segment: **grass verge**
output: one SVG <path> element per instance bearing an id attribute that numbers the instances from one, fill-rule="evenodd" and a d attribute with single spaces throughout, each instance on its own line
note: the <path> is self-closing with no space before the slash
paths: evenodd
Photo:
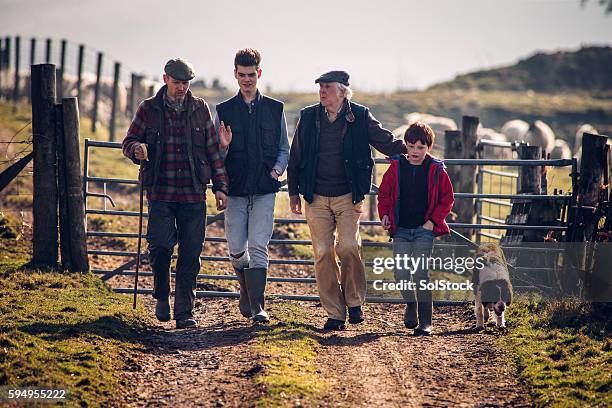
<path id="1" fill-rule="evenodd" d="M 268 327 L 263 327 L 257 334 L 256 350 L 264 356 L 263 365 L 264 369 L 256 378 L 256 383 L 263 386 L 265 390 L 265 396 L 257 402 L 259 406 L 272 407 L 297 406 L 306 405 L 303 400 L 312 398 L 324 392 L 327 386 L 323 378 L 319 376 L 316 364 L 316 356 L 320 346 L 317 340 L 317 334 L 314 328 L 306 323 L 308 315 L 297 305 L 286 302 L 279 302 L 270 304 L 270 310 L 274 315 L 283 316 L 283 321 Z"/>
<path id="2" fill-rule="evenodd" d="M 541 299 L 524 297 L 518 300 L 509 310 L 509 319 L 517 325 L 501 340 L 512 356 L 521 378 L 529 388 L 536 406 L 612 406 L 612 341 L 610 334 L 612 323 L 609 318 L 612 308 L 611 304 L 593 304 L 573 299 L 547 302 Z"/>
<path id="3" fill-rule="evenodd" d="M 132 311 L 130 298 L 112 293 L 108 286 L 92 275 L 67 274 L 23 269 L 23 259 L 14 260 L 0 260 L 0 366 L 0 386 L 62 388 L 68 391 L 67 406 L 115 406 L 127 390 L 124 373 L 138 367 L 133 356 L 141 347 L 138 339 L 142 339 L 142 330 L 148 319 L 141 308 Z"/>

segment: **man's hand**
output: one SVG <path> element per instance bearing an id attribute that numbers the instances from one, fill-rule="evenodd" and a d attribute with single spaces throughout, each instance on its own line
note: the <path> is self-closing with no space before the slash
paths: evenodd
<path id="1" fill-rule="evenodd" d="M 382 225 L 383 229 L 388 230 L 391 228 L 390 220 L 388 215 L 384 215 L 381 220 Z"/>
<path id="2" fill-rule="evenodd" d="M 232 133 L 230 125 L 226 126 L 225 126 L 223 121 L 221 121 L 219 128 L 220 147 L 224 149 L 228 148 L 232 140 Z"/>
<path id="3" fill-rule="evenodd" d="M 355 212 L 359 213 L 363 213 L 364 212 L 363 207 L 363 200 L 359 202 L 355 204 L 354 203 L 354 208 Z"/>
<path id="4" fill-rule="evenodd" d="M 144 161 L 148 161 L 148 156 L 147 145 L 145 144 L 138 143 L 134 148 L 134 155 L 137 160 L 141 161 L 146 160 Z"/>
<path id="5" fill-rule="evenodd" d="M 301 207 L 301 200 L 299 195 L 292 195 L 294 196 L 290 196 L 290 208 L 292 213 L 297 214 L 302 214 Z"/>
<path id="6" fill-rule="evenodd" d="M 217 210 L 221 211 L 225 209 L 227 205 L 227 197 L 225 193 L 221 191 L 217 191 L 215 192 L 216 206 Z"/>
<path id="7" fill-rule="evenodd" d="M 275 169 L 272 169 L 270 173 L 271 177 L 275 179 L 276 180 L 278 180 L 279 176 L 279 175 L 276 171 Z"/>
<path id="8" fill-rule="evenodd" d="M 434 225 L 430 220 L 427 220 L 422 226 L 423 228 L 428 230 L 433 231 Z"/>

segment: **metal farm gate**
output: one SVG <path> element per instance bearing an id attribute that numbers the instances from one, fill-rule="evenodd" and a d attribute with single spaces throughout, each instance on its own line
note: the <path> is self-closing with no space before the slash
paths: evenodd
<path id="1" fill-rule="evenodd" d="M 476 200 L 478 208 L 482 209 L 483 204 L 505 207 L 512 206 L 510 200 L 557 200 L 562 203 L 567 203 L 573 198 L 568 195 L 541 195 L 485 192 L 484 175 L 493 176 L 515 180 L 517 175 L 509 172 L 486 169 L 485 166 L 498 168 L 530 166 L 552 166 L 557 167 L 576 166 L 576 160 L 529 160 L 507 159 L 446 159 L 446 166 L 479 166 L 478 193 L 455 192 L 455 206 L 460 206 L 464 200 Z M 435 243 L 434 250 L 452 253 L 457 250 L 473 250 L 479 245 L 471 241 L 456 230 L 478 230 L 477 243 L 483 237 L 498 239 L 502 236 L 483 231 L 554 231 L 561 234 L 567 230 L 567 222 L 561 219 L 561 225 L 508 225 L 501 218 L 483 214 L 479 210 L 477 223 L 449 223 L 451 230 L 451 238 Z M 90 177 L 90 149 L 113 149 L 120 155 L 121 143 L 105 142 L 86 139 L 84 157 L 84 189 L 86 208 L 86 215 L 121 216 L 138 217 L 138 211 L 108 210 L 106 203 L 107 199 L 114 207 L 114 201 L 108 193 L 106 186 L 110 184 L 139 185 L 137 180 L 99 177 Z M 113 269 L 93 269 L 93 273 L 100 274 L 103 280 L 107 280 L 116 275 L 134 276 L 135 272 L 129 269 L 135 265 L 136 252 L 101 250 L 88 248 L 88 254 L 100 257 L 117 257 L 127 259 L 121 265 Z M 126 238 L 138 238 L 137 232 L 112 232 L 87 230 L 87 237 Z M 316 283 L 313 272 L 307 277 L 278 277 L 271 273 L 268 282 L 277 282 L 311 284 Z M 299 265 L 310 267 L 314 265 L 313 259 L 270 259 L 271 270 L 278 265 Z M 277 293 L 267 296 L 286 300 L 319 301 L 318 296 Z M 197 297 L 240 297 L 237 292 L 197 290 Z M 511 272 L 525 276 L 541 272 L 550 272 L 550 268 L 512 267 Z M 269 245 L 312 245 L 310 240 L 282 239 L 272 239 Z M 198 280 L 238 280 L 233 274 L 198 274 Z M 404 303 L 403 299 L 395 297 L 367 296 L 365 301 L 375 303 Z M 389 242 L 362 241 L 363 248 L 374 247 L 391 249 L 393 245 Z M 302 218 L 275 218 L 275 224 L 302 224 L 307 222 Z M 201 260 L 207 262 L 229 262 L 229 256 L 202 256 Z M 102 208 L 90 208 L 87 197 L 101 197 L 104 201 Z M 451 305 L 464 304 L 467 298 L 463 301 L 451 300 L 436 300 L 435 305 Z M 206 226 L 223 219 L 223 213 L 207 216 Z M 525 248 L 510 245 L 502 247 L 507 250 L 528 251 L 543 251 L 536 248 Z M 524 280 L 513 286 L 517 289 L 534 289 L 530 281 Z M 370 228 L 381 226 L 379 221 L 362 220 L 359 225 Z M 205 239 L 206 243 L 226 243 L 225 237 L 211 237 L 207 235 Z M 119 287 L 112 290 L 119 293 L 132 293 L 133 289 L 129 287 Z M 102 187 L 102 192 L 89 191 L 89 187 L 94 183 Z M 138 294 L 151 294 L 153 289 L 139 289 Z M 385 159 L 374 159 L 377 165 L 389 164 Z M 372 260 L 365 258 L 366 268 L 374 266 Z M 374 184 L 369 196 L 376 195 L 377 188 Z M 140 272 L 141 276 L 152 276 L 152 272 Z M 508 150 L 512 146 L 497 146 L 497 141 L 495 146 Z M 280 194 L 286 194 L 287 188 L 283 187 Z M 381 228 L 380 234 L 385 234 Z"/>

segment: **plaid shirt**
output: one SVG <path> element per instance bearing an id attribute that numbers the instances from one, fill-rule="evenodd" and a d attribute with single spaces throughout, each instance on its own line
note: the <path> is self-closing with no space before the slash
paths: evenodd
<path id="1" fill-rule="evenodd" d="M 151 200 L 175 202 L 205 202 L 205 192 L 197 192 L 194 186 L 189 161 L 185 136 L 185 128 L 188 113 L 185 105 L 172 105 L 163 94 L 164 131 L 159 133 L 164 139 L 162 140 L 163 148 L 161 152 L 161 160 L 156 185 L 152 188 L 147 188 L 147 198 Z M 214 127 L 208 106 L 205 104 L 205 123 L 206 153 L 212 172 L 213 190 L 227 191 L 228 180 L 223 161 L 219 152 L 219 147 Z M 133 153 L 136 142 L 145 143 L 145 111 L 142 103 L 138 109 L 123 143 L 123 153 L 137 163 Z"/>

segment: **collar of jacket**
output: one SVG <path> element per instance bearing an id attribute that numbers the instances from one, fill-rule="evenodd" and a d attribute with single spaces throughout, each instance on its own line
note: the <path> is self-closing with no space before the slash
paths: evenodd
<path id="1" fill-rule="evenodd" d="M 255 98 L 251 103 L 255 102 L 256 105 L 261 101 L 263 97 L 259 90 L 260 89 L 257 89 Z M 246 105 L 248 105 L 240 91 L 239 89 L 235 97 L 236 98 L 240 101 Z"/>
<path id="2" fill-rule="evenodd" d="M 355 121 L 355 117 L 352 111 L 351 104 L 350 100 L 345 99 L 343 103 L 344 105 L 340 108 L 341 112 L 346 106 L 346 111 L 344 116 L 346 121 L 350 123 L 354 123 Z M 318 112 L 325 112 L 325 108 L 319 102 L 318 107 Z"/>
<path id="3" fill-rule="evenodd" d="M 163 110 L 164 104 L 164 95 L 167 89 L 167 85 L 163 85 L 153 99 L 153 107 L 159 110 Z M 192 112 L 196 110 L 198 106 L 198 104 L 193 103 L 194 98 L 192 94 L 191 90 L 188 90 L 185 96 L 184 106 L 186 111 L 190 111 Z"/>

